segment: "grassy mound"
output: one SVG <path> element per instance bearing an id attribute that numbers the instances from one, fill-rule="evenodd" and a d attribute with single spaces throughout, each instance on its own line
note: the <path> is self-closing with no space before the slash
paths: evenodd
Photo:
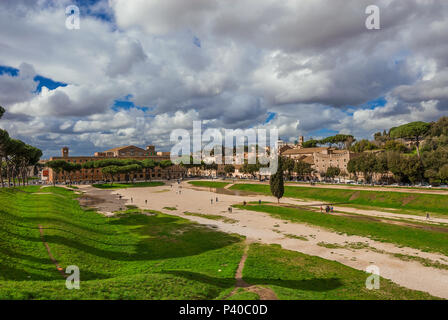
<path id="1" fill-rule="evenodd" d="M 0 190 L 0 236 L 2 240 L 0 247 L 0 298 L 54 298 L 65 299 L 80 298 L 173 299 L 216 299 L 221 292 L 232 288 L 235 283 L 232 279 L 242 254 L 242 239 L 238 236 L 217 232 L 184 219 L 158 213 L 147 215 L 132 213 L 124 213 L 114 218 L 107 218 L 94 212 L 81 209 L 74 193 L 63 188 L 44 188 L 46 194 L 34 193 L 30 190 Z M 50 259 L 39 233 L 38 224 L 42 225 L 45 239 L 54 257 L 63 269 L 74 264 L 80 268 L 81 290 L 66 290 L 64 279 Z M 214 281 L 204 282 L 202 277 L 211 277 Z"/>
<path id="2" fill-rule="evenodd" d="M 402 209 L 419 211 L 421 213 L 428 212 L 432 212 L 444 215 L 448 215 L 448 196 L 436 194 L 425 194 L 398 192 L 376 191 L 341 189 L 304 187 L 298 186 L 285 186 L 285 190 L 284 197 L 315 200 L 343 205 L 357 205 L 384 208 Z M 271 195 L 269 185 L 249 184 L 235 184 L 230 189 L 254 192 Z"/>

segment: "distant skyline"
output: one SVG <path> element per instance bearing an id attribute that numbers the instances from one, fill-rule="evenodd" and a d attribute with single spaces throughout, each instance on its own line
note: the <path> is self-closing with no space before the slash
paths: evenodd
<path id="1" fill-rule="evenodd" d="M 170 151 L 169 134 L 175 128 L 191 129 L 193 120 L 202 120 L 207 127 L 237 129 L 278 127 L 281 140 L 294 141 L 299 136 L 319 138 L 338 133 L 351 134 L 358 138 L 372 138 L 373 133 L 411 121 L 432 121 L 448 114 L 448 1 L 390 0 L 284 0 L 244 0 L 234 1 L 212 0 L 134 0 L 51 1 L 47 0 L 1 0 L 0 5 L 0 103 L 7 111 L 0 125 L 13 136 L 44 150 L 44 158 L 59 154 L 62 146 L 68 146 L 72 155 L 87 155 L 114 147 L 129 145 L 144 146 L 152 144 L 160 151 Z M 374 4 L 381 9 L 381 30 L 367 30 L 365 26 L 365 7 Z M 81 12 L 79 30 L 67 30 L 65 8 L 72 4 L 77 5 Z"/>

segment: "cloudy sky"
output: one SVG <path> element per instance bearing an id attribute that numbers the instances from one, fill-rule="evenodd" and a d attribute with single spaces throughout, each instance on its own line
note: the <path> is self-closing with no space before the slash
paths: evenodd
<path id="1" fill-rule="evenodd" d="M 0 0 L 0 103 L 7 111 L 0 124 L 10 135 L 42 148 L 45 157 L 58 154 L 61 146 L 69 146 L 73 154 L 87 154 L 117 146 L 132 144 L 140 146 L 155 144 L 159 150 L 170 150 L 169 134 L 172 130 L 180 128 L 191 129 L 193 120 L 203 120 L 208 128 L 235 128 L 277 127 L 282 139 L 294 141 L 298 135 L 317 138 L 336 133 L 350 133 L 359 138 L 370 137 L 375 132 L 411 121 L 431 121 L 448 114 L 448 2 L 443 0 L 124 0 L 57 1 L 39 0 Z M 380 8 L 381 30 L 369 30 L 365 27 L 366 7 L 373 4 Z M 66 29 L 66 7 L 72 3 L 80 8 L 80 30 Z"/>

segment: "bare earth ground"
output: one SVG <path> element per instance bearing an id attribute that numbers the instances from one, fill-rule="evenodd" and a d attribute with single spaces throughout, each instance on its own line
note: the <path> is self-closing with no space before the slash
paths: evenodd
<path id="1" fill-rule="evenodd" d="M 403 254 L 426 259 L 448 266 L 448 258 L 442 254 L 424 252 L 416 249 L 375 241 L 365 237 L 340 234 L 314 226 L 289 222 L 271 217 L 267 214 L 232 208 L 234 212 L 228 213 L 228 207 L 233 204 L 258 200 L 276 202 L 272 196 L 250 195 L 216 194 L 205 188 L 195 188 L 184 181 L 181 185 L 176 184 L 157 187 L 108 190 L 101 190 L 86 185 L 79 188 L 87 194 L 94 196 L 97 202 L 89 205 L 98 208 L 102 213 L 109 214 L 123 207 L 124 202 L 146 209 L 151 209 L 182 217 L 199 223 L 213 226 L 224 232 L 241 234 L 247 237 L 247 241 L 260 242 L 270 244 L 280 244 L 283 248 L 336 261 L 359 270 L 365 270 L 368 266 L 373 264 L 379 267 L 381 276 L 410 289 L 424 291 L 436 296 L 448 299 L 448 270 L 425 266 L 417 261 L 403 261 L 392 254 Z M 334 210 L 390 218 L 404 218 L 405 215 L 371 210 L 365 210 L 338 207 Z M 185 215 L 185 211 L 197 213 L 221 215 L 238 221 L 233 223 L 207 219 L 201 217 Z M 306 202 L 285 198 L 282 203 L 309 205 L 313 202 Z M 317 245 L 322 242 L 344 246 L 344 248 L 328 248 Z M 365 243 L 361 248 L 350 247 L 349 244 Z M 408 219 L 425 220 L 425 217 L 411 216 Z M 309 241 L 293 238 L 286 235 L 293 235 L 305 238 Z M 168 210 L 164 207 L 174 207 L 178 210 Z M 122 195 L 124 199 L 118 201 L 118 194 Z M 440 222 L 448 222 L 442 218 Z"/>

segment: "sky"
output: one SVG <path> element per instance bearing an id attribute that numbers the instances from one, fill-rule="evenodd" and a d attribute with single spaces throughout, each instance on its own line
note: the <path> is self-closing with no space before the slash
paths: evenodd
<path id="1" fill-rule="evenodd" d="M 448 0 L 237 0 L 92 0 L 88 1 L 2 0 L 0 4 L 0 103 L 7 111 L 0 124 L 10 135 L 42 149 L 46 158 L 59 154 L 62 146 L 69 146 L 72 155 L 86 155 L 123 145 L 156 145 L 157 150 L 169 151 L 172 144 L 169 138 L 174 129 L 192 129 L 193 121 L 202 119 L 204 127 L 223 129 L 278 128 L 280 137 L 287 141 L 295 141 L 300 134 L 307 139 L 323 137 L 337 133 L 351 134 L 358 138 L 372 138 L 373 133 L 412 121 L 433 121 L 448 114 Z M 380 10 L 380 30 L 370 30 L 365 27 L 366 9 L 370 5 L 377 5 Z M 80 29 L 66 29 L 66 7 L 73 4 L 80 8 Z"/>

